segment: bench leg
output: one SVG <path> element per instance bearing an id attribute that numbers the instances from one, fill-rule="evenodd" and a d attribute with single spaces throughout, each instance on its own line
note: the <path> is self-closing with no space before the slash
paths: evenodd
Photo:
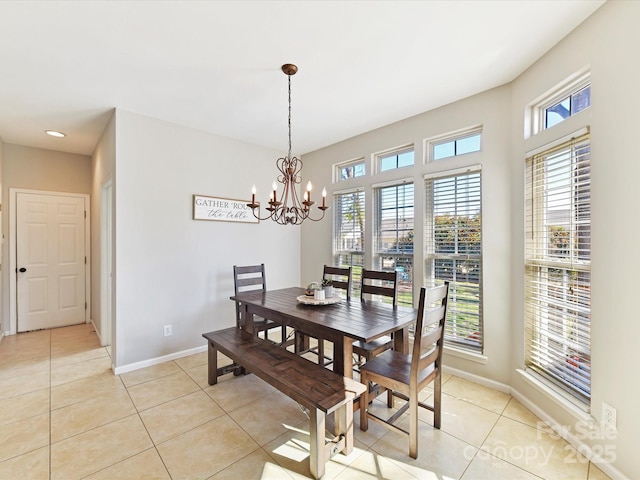
<path id="1" fill-rule="evenodd" d="M 334 414 L 335 432 L 334 432 L 337 437 L 342 436 L 345 440 L 345 447 L 341 453 L 348 456 L 353 450 L 354 445 L 353 432 L 353 402 L 349 401 L 337 409 Z"/>
<path id="2" fill-rule="evenodd" d="M 217 349 L 212 342 L 209 342 L 208 347 L 208 384 L 213 385 L 217 384 Z"/>
<path id="3" fill-rule="evenodd" d="M 314 408 L 310 408 L 310 473 L 314 479 L 319 479 L 325 474 L 325 464 L 328 459 L 326 458 L 325 439 L 325 413 Z"/>

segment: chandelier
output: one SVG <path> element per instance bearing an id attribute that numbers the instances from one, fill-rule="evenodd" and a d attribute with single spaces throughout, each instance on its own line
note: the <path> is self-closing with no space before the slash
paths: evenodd
<path id="1" fill-rule="evenodd" d="M 254 216 L 260 220 L 270 219 L 282 225 L 300 225 L 305 220 L 318 221 L 324 218 L 325 211 L 329 208 L 326 204 L 326 188 L 322 192 L 322 205 L 317 207 L 322 214 L 317 218 L 311 218 L 311 207 L 316 203 L 311 199 L 312 183 L 308 181 L 302 201 L 300 199 L 297 185 L 301 183 L 300 171 L 303 165 L 301 160 L 296 157 L 292 157 L 291 150 L 291 78 L 298 70 L 297 66 L 292 64 L 286 64 L 281 67 L 283 72 L 288 76 L 288 153 L 286 157 L 279 158 L 276 163 L 279 173 L 276 179 L 283 187 L 278 199 L 278 185 L 275 180 L 272 185 L 272 192 L 269 198 L 266 216 L 260 217 L 260 204 L 255 201 L 256 189 L 255 184 L 252 189 L 252 201 L 246 205 L 251 208 Z"/>

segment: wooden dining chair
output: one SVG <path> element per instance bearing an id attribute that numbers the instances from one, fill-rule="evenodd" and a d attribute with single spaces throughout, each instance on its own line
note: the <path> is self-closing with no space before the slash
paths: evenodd
<path id="1" fill-rule="evenodd" d="M 415 459 L 418 453 L 418 406 L 428 409 L 434 413 L 434 427 L 439 429 L 441 425 L 441 379 L 442 357 L 449 282 L 445 282 L 443 286 L 427 289 L 421 287 L 412 354 L 408 355 L 394 350 L 387 351 L 360 367 L 361 382 L 368 387 L 370 382 L 387 389 L 387 402 L 389 408 L 393 408 L 394 397 L 402 398 L 407 402 L 387 420 L 370 412 L 370 388 L 360 398 L 360 428 L 365 432 L 368 428 L 368 420 L 371 419 L 396 431 L 401 431 L 409 436 L 409 455 Z M 418 398 L 419 392 L 433 380 L 433 401 L 431 405 L 420 402 Z M 409 432 L 393 424 L 409 409 Z"/>
<path id="2" fill-rule="evenodd" d="M 322 278 L 323 282 L 330 281 L 334 289 L 344 290 L 347 302 L 351 300 L 352 271 L 352 267 L 336 267 L 324 265 Z M 324 342 L 323 338 L 317 338 L 317 346 L 307 348 L 310 337 L 302 332 L 296 332 L 296 345 L 300 346 L 297 353 L 302 354 L 309 352 L 316 354 L 318 359 L 318 363 L 326 366 L 331 365 L 333 360 L 330 356 L 325 355 Z"/>
<path id="3" fill-rule="evenodd" d="M 333 287 L 345 291 L 346 300 L 351 301 L 352 273 L 352 267 L 336 267 L 324 265 L 322 281 L 330 281 Z"/>
<path id="4" fill-rule="evenodd" d="M 392 303 L 393 307 L 397 307 L 398 285 L 398 273 L 362 269 L 361 301 L 366 301 L 367 297 L 371 295 L 376 295 L 390 298 Z M 353 352 L 358 358 L 358 365 L 361 365 L 363 360 L 368 361 L 387 350 L 392 349 L 393 343 L 391 336 L 384 336 L 371 342 L 354 341 L 353 346 Z"/>
<path id="5" fill-rule="evenodd" d="M 234 277 L 234 284 L 235 296 L 241 293 L 256 292 L 266 292 L 266 284 L 265 267 L 263 263 L 259 265 L 241 266 L 233 265 Z M 263 332 L 264 338 L 269 341 L 268 331 L 279 327 L 281 331 L 281 340 L 273 343 L 279 343 L 286 342 L 286 327 L 279 322 L 268 319 L 254 317 L 253 323 L 254 331 L 258 337 L 260 332 Z M 236 323 L 239 328 L 241 325 L 241 302 L 236 302 Z"/>

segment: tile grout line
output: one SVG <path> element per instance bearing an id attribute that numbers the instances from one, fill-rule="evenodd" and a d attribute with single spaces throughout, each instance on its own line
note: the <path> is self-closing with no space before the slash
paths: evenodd
<path id="1" fill-rule="evenodd" d="M 163 458 L 157 448 L 157 445 L 150 433 L 147 426 L 141 416 L 140 411 L 138 407 L 131 396 L 129 389 L 130 388 L 125 385 L 124 381 L 120 375 L 118 375 L 120 381 L 125 389 L 130 400 L 140 421 L 142 424 L 152 444 L 152 448 L 154 449 L 164 468 L 166 472 L 170 479 L 174 479 L 173 478 Z M 146 383 L 147 382 L 142 382 L 139 384 Z M 162 376 L 157 378 L 163 378 Z M 139 452 L 137 455 L 143 452 Z"/>

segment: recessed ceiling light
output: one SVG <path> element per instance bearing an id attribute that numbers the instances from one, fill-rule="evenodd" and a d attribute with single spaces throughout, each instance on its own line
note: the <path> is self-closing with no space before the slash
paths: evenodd
<path id="1" fill-rule="evenodd" d="M 47 130 L 44 132 L 48 134 L 48 135 L 61 138 L 66 136 L 66 134 L 58 131 L 51 130 Z"/>

